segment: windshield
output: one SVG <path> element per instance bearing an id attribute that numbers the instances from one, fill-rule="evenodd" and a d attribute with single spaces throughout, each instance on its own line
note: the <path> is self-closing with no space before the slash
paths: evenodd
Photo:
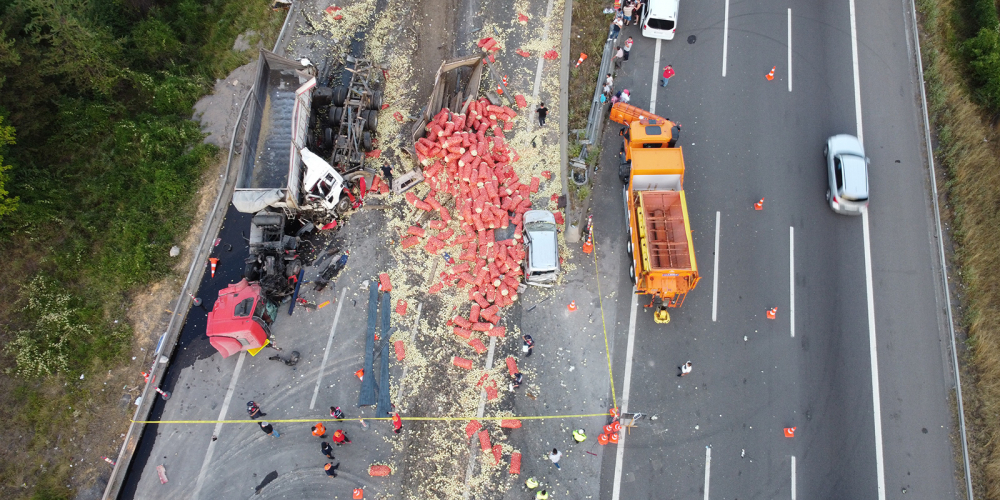
<path id="1" fill-rule="evenodd" d="M 673 20 L 663 19 L 659 19 L 651 17 L 647 21 L 647 26 L 652 29 L 665 30 L 672 30 L 675 24 Z"/>

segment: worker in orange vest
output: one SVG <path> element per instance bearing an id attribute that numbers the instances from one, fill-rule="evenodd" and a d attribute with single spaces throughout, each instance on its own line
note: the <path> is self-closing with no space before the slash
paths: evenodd
<path id="1" fill-rule="evenodd" d="M 333 477 L 337 477 L 336 469 L 339 467 L 340 463 L 339 462 L 335 465 L 332 463 L 327 463 L 324 465 L 324 469 L 327 475 Z"/>
<path id="2" fill-rule="evenodd" d="M 344 442 L 351 443 L 350 439 L 346 435 L 341 429 L 337 429 L 332 435 L 332 439 L 337 446 L 341 446 Z"/>
<path id="3" fill-rule="evenodd" d="M 322 423 L 318 423 L 314 426 L 312 426 L 312 435 L 323 439 L 326 435 L 326 428 Z"/>
<path id="4" fill-rule="evenodd" d="M 398 412 L 393 414 L 392 420 L 394 431 L 397 435 L 401 432 L 402 426 L 401 418 Z"/>

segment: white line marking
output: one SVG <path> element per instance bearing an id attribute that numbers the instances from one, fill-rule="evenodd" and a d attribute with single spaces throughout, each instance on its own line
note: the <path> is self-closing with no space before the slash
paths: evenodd
<path id="1" fill-rule="evenodd" d="M 344 287 L 341 292 L 337 309 L 334 320 L 332 324 L 328 339 L 319 371 L 316 384 L 309 408 L 314 409 L 322 381 L 325 367 L 332 347 L 332 343 L 338 323 L 345 296 L 348 288 Z"/>
<path id="2" fill-rule="evenodd" d="M 660 39 L 656 39 L 653 62 L 652 87 L 650 101 L 650 113 L 655 114 L 655 107 L 657 94 L 660 83 L 659 77 L 662 73 L 662 69 L 660 65 L 661 44 L 662 40 Z"/>
<path id="3" fill-rule="evenodd" d="M 718 278 L 720 234 L 720 218 L 721 216 L 718 210 L 716 214 L 715 247 L 713 280 L 712 318 L 713 323 L 717 320 L 717 300 Z"/>
<path id="4" fill-rule="evenodd" d="M 883 445 L 880 398 L 879 378 L 873 294 L 873 285 L 868 215 L 867 208 L 862 213 L 867 298 L 872 382 L 875 435 L 875 446 L 878 488 L 878 500 L 886 500 L 883 455 Z"/>
<path id="5" fill-rule="evenodd" d="M 790 265 L 789 270 L 790 304 L 789 308 L 790 318 L 790 334 L 793 339 L 795 336 L 795 276 L 794 253 L 794 227 L 790 226 L 789 237 L 790 235 L 789 245 L 790 259 L 789 263 Z"/>
<path id="6" fill-rule="evenodd" d="M 539 96 L 543 69 L 544 67 L 544 53 L 540 52 L 537 61 L 536 70 L 533 87 L 532 102 L 539 102 L 538 96 Z M 553 0 L 549 0 L 547 6 L 541 37 L 541 39 L 547 39 L 549 34 L 550 20 L 552 16 L 553 6 Z M 535 119 L 533 118 L 528 120 L 527 127 L 527 132 L 531 133 L 533 130 Z"/>
<path id="7" fill-rule="evenodd" d="M 852 51 L 853 71 L 855 106 L 857 129 L 857 137 L 863 145 L 862 115 L 861 108 L 860 83 L 856 25 L 855 4 L 854 0 L 849 0 L 850 12 Z"/>
<path id="8" fill-rule="evenodd" d="M 791 8 L 788 8 L 787 48 L 788 52 L 788 91 L 792 92 L 792 58 L 792 13 Z"/>
<path id="9" fill-rule="evenodd" d="M 796 500 L 797 495 L 796 476 L 796 458 L 793 454 L 791 457 L 791 500 Z"/>
<path id="10" fill-rule="evenodd" d="M 729 0 L 725 0 L 724 28 L 723 50 L 722 67 L 722 76 L 725 77 L 727 70 L 727 62 L 728 40 L 729 9 Z"/>
<path id="11" fill-rule="evenodd" d="M 711 447 L 706 445 L 705 479 L 704 484 L 704 500 L 709 500 L 710 473 L 711 453 Z"/>
<path id="12" fill-rule="evenodd" d="M 621 407 L 621 413 L 624 414 L 628 408 L 630 384 L 631 383 L 632 361 L 634 346 L 635 326 L 636 314 L 638 303 L 637 295 L 633 289 L 630 314 L 627 346 Z M 614 480 L 613 487 L 612 500 L 619 500 L 623 464 L 625 435 L 620 435 L 617 447 Z"/>
<path id="13" fill-rule="evenodd" d="M 241 369 L 246 356 L 246 351 L 241 351 L 238 359 L 224 400 L 213 433 L 213 437 L 217 438 L 220 434 L 221 429 L 234 393 Z M 197 500 L 207 474 L 217 440 L 213 439 L 209 443 L 207 451 L 197 479 L 192 498 Z"/>

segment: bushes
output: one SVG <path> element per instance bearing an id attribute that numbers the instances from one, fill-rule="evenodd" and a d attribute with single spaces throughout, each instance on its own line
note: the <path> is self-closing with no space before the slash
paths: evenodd
<path id="1" fill-rule="evenodd" d="M 964 49 L 969 62 L 973 82 L 976 86 L 974 92 L 980 102 L 989 108 L 995 110 L 1000 109 L 1000 30 L 1000 24 L 996 24 L 991 28 L 985 27 L 981 28 L 975 37 L 967 40 L 964 44 Z"/>

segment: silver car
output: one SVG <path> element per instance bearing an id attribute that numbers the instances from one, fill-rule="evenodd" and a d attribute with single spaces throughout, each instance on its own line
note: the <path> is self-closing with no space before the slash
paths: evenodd
<path id="1" fill-rule="evenodd" d="M 828 168 L 828 176 L 829 188 L 827 192 L 827 200 L 834 211 L 841 214 L 852 215 L 859 215 L 867 208 L 869 199 L 868 170 L 869 159 L 865 156 L 863 147 L 858 139 L 850 135 L 843 134 L 829 137 L 824 153 Z"/>
<path id="2" fill-rule="evenodd" d="M 551 287 L 556 280 L 560 270 L 558 250 L 557 229 L 554 215 L 548 210 L 531 210 L 526 212 L 523 217 L 523 232 L 527 253 L 524 265 L 525 284 L 546 287 Z"/>

